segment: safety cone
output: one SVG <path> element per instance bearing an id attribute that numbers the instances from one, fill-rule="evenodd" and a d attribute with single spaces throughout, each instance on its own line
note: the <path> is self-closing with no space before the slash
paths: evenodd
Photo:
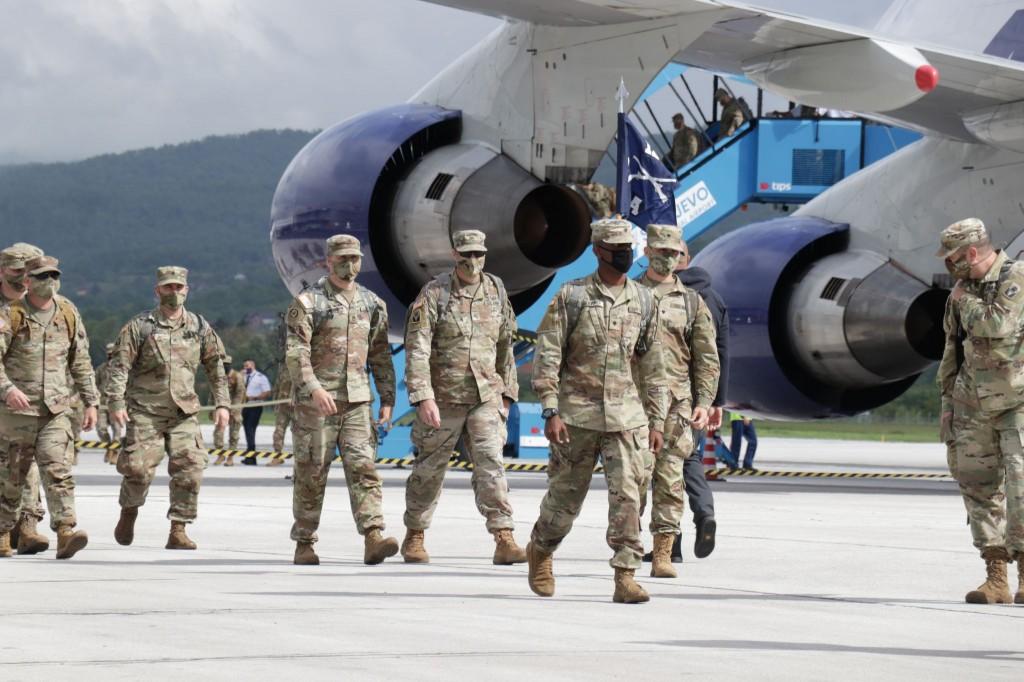
<path id="1" fill-rule="evenodd" d="M 707 429 L 702 458 L 706 480 L 718 480 L 717 469 L 716 444 L 716 431 L 713 429 Z"/>

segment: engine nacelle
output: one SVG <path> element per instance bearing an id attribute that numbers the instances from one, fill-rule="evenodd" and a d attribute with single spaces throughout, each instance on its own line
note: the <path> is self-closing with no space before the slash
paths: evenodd
<path id="1" fill-rule="evenodd" d="M 744 411 L 779 418 L 822 418 L 848 416 L 885 404 L 905 391 L 922 371 L 941 357 L 943 340 L 941 322 L 947 291 L 931 288 L 901 269 L 897 263 L 871 251 L 848 250 L 848 227 L 813 218 L 791 217 L 748 226 L 717 239 L 694 259 L 694 265 L 707 269 L 730 310 L 730 383 L 727 389 L 728 402 Z"/>
<path id="2" fill-rule="evenodd" d="M 456 230 L 472 228 L 484 231 L 488 238 L 488 271 L 502 277 L 517 313 L 527 308 L 543 293 L 557 268 L 576 259 L 589 243 L 590 210 L 582 197 L 568 188 L 540 181 L 502 154 L 479 144 L 461 142 L 461 113 L 431 106 L 408 104 L 359 115 L 323 131 L 296 155 L 277 186 L 271 212 L 271 236 L 275 262 L 285 284 L 294 295 L 326 273 L 324 239 L 336 233 L 351 233 L 363 244 L 364 257 L 360 282 L 380 295 L 389 306 L 392 339 L 401 338 L 404 310 L 429 278 L 452 267 L 451 236 Z"/>

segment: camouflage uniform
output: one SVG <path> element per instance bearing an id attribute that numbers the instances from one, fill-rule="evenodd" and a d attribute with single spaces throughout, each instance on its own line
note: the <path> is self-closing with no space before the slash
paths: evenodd
<path id="1" fill-rule="evenodd" d="M 669 159 L 673 167 L 677 169 L 685 165 L 698 155 L 699 147 L 699 137 L 697 132 L 684 124 L 673 136 L 672 145 L 669 155 Z"/>
<path id="2" fill-rule="evenodd" d="M 231 404 L 235 405 L 242 404 L 246 397 L 246 389 L 245 380 L 241 373 L 232 368 L 226 376 Z M 229 414 L 229 448 L 233 450 L 238 448 L 240 431 L 242 424 L 242 415 L 241 408 L 231 408 Z M 225 427 L 215 427 L 213 437 L 214 448 L 224 449 L 224 435 Z"/>
<path id="3" fill-rule="evenodd" d="M 229 398 L 222 362 L 222 344 L 217 334 L 202 317 L 183 309 L 177 320 L 166 319 L 159 308 L 138 314 L 121 329 L 110 361 L 106 398 L 110 412 L 127 409 L 129 418 L 123 446 L 118 457 L 117 469 L 123 476 L 119 499 L 122 509 L 137 508 L 144 504 L 157 467 L 167 454 L 170 479 L 170 504 L 167 516 L 172 522 L 191 523 L 197 516 L 197 501 L 207 457 L 197 418 L 200 402 L 195 390 L 195 376 L 200 364 L 206 371 L 216 408 L 228 407 Z M 186 268 L 167 266 L 157 269 L 158 284 L 186 283 Z"/>
<path id="4" fill-rule="evenodd" d="M 720 102 L 727 97 L 731 100 L 724 105 L 720 117 L 720 124 L 718 138 L 720 140 L 726 137 L 733 135 L 744 122 L 745 118 L 742 108 L 738 99 L 721 87 L 715 92 L 715 99 Z"/>
<path id="5" fill-rule="evenodd" d="M 98 399 L 89 353 L 86 329 L 76 308 L 64 297 L 55 294 L 53 307 L 46 311 L 36 310 L 24 299 L 11 303 L 0 321 L 0 397 L 16 387 L 26 395 L 30 404 L 25 410 L 13 410 L 0 403 L 0 480 L 3 486 L 0 498 L 0 533 L 9 531 L 19 518 L 24 492 L 24 481 L 34 460 L 39 465 L 51 518 L 51 528 L 74 527 L 76 523 L 74 492 L 75 486 L 70 464 L 73 448 L 69 415 L 72 392 L 77 389 L 87 407 L 97 405 Z M 36 256 L 25 265 L 30 272 L 58 271 L 56 259 Z M 15 316 L 22 318 L 20 324 L 12 321 Z M 67 381 L 70 373 L 74 386 Z"/>
<path id="6" fill-rule="evenodd" d="M 591 206 L 594 215 L 598 218 L 603 218 L 611 216 L 615 209 L 615 192 L 613 188 L 599 183 L 593 183 L 579 185 Z"/>
<path id="7" fill-rule="evenodd" d="M 72 465 L 78 465 L 79 446 L 76 441 L 80 440 L 84 418 L 85 407 L 77 391 L 72 394 L 69 415 L 69 419 L 71 424 L 72 434 Z M 73 379 L 69 373 L 68 382 L 69 385 L 73 385 Z"/>
<path id="8" fill-rule="evenodd" d="M 546 555 L 552 554 L 570 530 L 587 493 L 598 458 L 602 460 L 608 488 L 609 514 L 607 541 L 614 553 L 610 563 L 616 569 L 634 570 L 641 564 L 640 518 L 641 488 L 644 484 L 649 428 L 661 429 L 666 419 L 669 400 L 661 346 L 658 339 L 659 313 L 648 289 L 629 279 L 617 298 L 596 274 L 563 285 L 550 304 L 538 329 L 532 384 L 544 408 L 556 408 L 569 431 L 569 443 L 551 443 L 547 491 L 540 505 L 540 515 L 532 531 L 531 544 Z M 619 219 L 594 223 L 594 242 L 631 243 L 630 223 Z M 633 363 L 646 391 L 642 398 L 634 378 Z"/>
<path id="9" fill-rule="evenodd" d="M 477 283 L 464 283 L 453 270 L 427 283 L 410 308 L 405 340 L 406 358 L 406 381 L 411 405 L 433 398 L 439 407 L 441 426 L 436 430 L 417 417 L 412 430 L 412 440 L 417 449 L 413 473 L 407 478 L 405 524 L 411 530 L 427 530 L 438 502 L 450 457 L 459 439 L 463 438 L 473 465 L 472 482 L 478 511 L 486 518 L 486 527 L 491 532 L 514 527 L 502 456 L 507 433 L 507 413 L 502 398 L 514 401 L 518 399 L 518 381 L 513 349 L 517 320 L 500 279 L 482 272 Z M 466 230 L 455 233 L 455 250 L 486 253 L 482 231 Z"/>
<path id="10" fill-rule="evenodd" d="M 284 440 L 286 431 L 293 418 L 294 414 L 293 405 L 289 402 L 275 405 L 275 428 L 273 434 L 273 448 L 275 452 L 284 452 Z M 292 383 L 289 371 L 286 366 L 279 374 L 276 382 L 274 400 L 291 400 L 292 388 Z"/>
<path id="11" fill-rule="evenodd" d="M 384 528 L 381 478 L 375 467 L 376 451 L 376 432 L 371 413 L 372 398 L 369 374 L 371 370 L 382 405 L 395 405 L 395 376 L 388 339 L 388 317 L 384 301 L 357 283 L 348 292 L 335 287 L 327 276 L 295 298 L 287 311 L 286 365 L 295 389 L 293 434 L 294 454 L 293 516 L 291 539 L 299 543 L 316 543 L 329 470 L 336 448 L 340 449 L 355 524 L 361 536 Z M 345 234 L 328 239 L 328 249 L 332 255 L 361 255 L 358 240 Z M 334 400 L 338 413 L 324 418 L 313 401 L 314 390 L 325 389 Z"/>
<path id="12" fill-rule="evenodd" d="M 692 451 L 694 444 L 689 420 L 693 407 L 710 408 L 716 394 L 720 367 L 716 344 L 716 332 L 709 310 L 699 294 L 683 285 L 675 275 L 665 282 L 658 282 L 645 275 L 639 282 L 651 290 L 658 305 L 660 321 L 659 335 L 671 399 L 668 415 L 663 427 L 664 445 L 659 453 L 651 455 L 653 459 L 650 474 L 653 478 L 653 488 L 650 530 L 653 535 L 668 533 L 678 535 L 685 502 L 683 475 L 683 463 Z M 681 242 L 680 230 L 674 226 L 650 225 L 647 229 L 649 248 L 678 248 Z M 641 491 L 646 498 L 646 484 Z"/>
<path id="13" fill-rule="evenodd" d="M 969 518 L 974 544 L 986 558 L 1004 554 L 1011 558 L 1024 559 L 1024 384 L 1024 352 L 1021 341 L 1024 322 L 1024 263 L 1009 261 L 1006 254 L 1000 251 L 985 277 L 961 281 L 965 294 L 957 301 L 948 299 L 944 316 L 945 346 L 938 374 L 943 413 L 953 413 L 951 431 L 941 434 L 949 449 L 950 468 L 959 485 Z M 943 248 L 939 254 L 947 256 L 977 240 L 977 227 L 982 224 L 974 219 L 954 224 L 943 233 Z M 958 330 L 964 331 L 962 367 L 957 365 Z"/>

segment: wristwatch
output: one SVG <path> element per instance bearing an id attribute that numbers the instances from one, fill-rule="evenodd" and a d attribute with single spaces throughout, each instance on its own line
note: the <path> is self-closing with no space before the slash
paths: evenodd
<path id="1" fill-rule="evenodd" d="M 556 408 L 546 408 L 542 410 L 542 419 L 547 420 L 554 416 L 559 414 L 559 410 Z"/>

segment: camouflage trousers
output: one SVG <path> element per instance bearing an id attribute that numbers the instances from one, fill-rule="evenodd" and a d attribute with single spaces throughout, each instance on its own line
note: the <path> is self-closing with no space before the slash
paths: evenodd
<path id="1" fill-rule="evenodd" d="M 79 451 L 79 447 L 75 441 L 80 440 L 85 409 L 84 404 L 78 401 L 68 412 L 72 433 L 72 462 L 77 465 Z"/>
<path id="2" fill-rule="evenodd" d="M 471 479 L 478 511 L 485 517 L 487 530 L 514 529 L 513 512 L 509 499 L 502 454 L 507 432 L 505 411 L 500 397 L 491 401 L 474 405 L 438 402 L 441 424 L 439 429 L 430 428 L 417 417 L 412 430 L 411 439 L 417 450 L 413 470 L 406 482 L 406 509 L 403 522 L 408 529 L 421 530 L 428 529 L 439 500 L 450 457 L 461 436 L 473 466 Z"/>
<path id="3" fill-rule="evenodd" d="M 293 427 L 294 454 L 293 493 L 293 509 L 294 523 L 291 530 L 291 539 L 298 542 L 316 542 L 330 466 L 337 448 L 342 453 L 342 461 L 352 512 L 358 532 L 363 535 L 374 529 L 383 530 L 385 526 L 382 511 L 382 485 L 380 476 L 376 469 L 376 432 L 371 416 L 371 404 L 367 402 L 354 403 L 336 402 L 337 414 L 324 418 L 313 405 L 298 405 L 294 407 L 295 420 Z"/>
<path id="4" fill-rule="evenodd" d="M 553 553 L 570 531 L 589 489 L 595 466 L 600 458 L 603 463 L 609 502 L 607 541 L 614 553 L 610 563 L 614 568 L 635 569 L 640 566 L 643 549 L 640 537 L 640 521 L 641 489 L 646 478 L 645 466 L 649 456 L 647 426 L 619 432 L 602 432 L 568 425 L 569 443 L 551 444 L 548 472 L 548 489 L 541 502 L 539 515 L 531 535 L 531 540 L 542 552 Z"/>
<path id="5" fill-rule="evenodd" d="M 648 488 L 653 484 L 650 531 L 653 535 L 671 533 L 677 535 L 681 533 L 680 526 L 686 500 L 683 469 L 685 461 L 694 448 L 693 432 L 688 421 L 691 411 L 689 401 L 677 401 L 670 408 L 666 422 L 663 447 L 659 453 L 647 452 L 645 480 L 641 488 L 641 517 L 646 506 Z"/>
<path id="6" fill-rule="evenodd" d="M 75 484 L 71 469 L 73 456 L 72 429 L 67 411 L 58 415 L 37 416 L 17 415 L 4 411 L 0 413 L 0 509 L 0 532 L 9 531 L 18 521 L 24 506 L 32 503 L 35 507 L 30 515 L 41 520 L 43 517 L 38 498 L 39 480 L 31 475 L 37 464 L 36 476 L 41 476 L 51 520 L 50 524 L 53 531 L 63 525 L 76 526 L 76 518 L 74 494 Z"/>
<path id="7" fill-rule="evenodd" d="M 280 404 L 275 406 L 275 428 L 273 434 L 273 450 L 276 452 L 284 452 L 284 439 L 287 428 L 294 418 L 294 408 L 288 404 Z"/>
<path id="8" fill-rule="evenodd" d="M 139 507 L 144 505 L 158 466 L 166 454 L 168 458 L 170 501 L 167 519 L 191 524 L 197 516 L 198 495 L 208 458 L 196 416 L 180 414 L 167 417 L 132 411 L 129 415 L 124 444 L 117 458 L 117 471 L 123 475 L 119 500 L 121 507 Z"/>
<path id="9" fill-rule="evenodd" d="M 229 431 L 229 449 L 238 449 L 239 435 L 242 424 L 241 410 L 230 410 L 228 427 Z M 221 426 L 215 426 L 213 437 L 213 447 L 219 449 L 224 449 L 224 437 L 225 427 Z"/>
<path id="10" fill-rule="evenodd" d="M 1010 410 L 992 415 L 958 405 L 954 408 L 951 441 L 947 438 L 950 455 L 951 472 L 958 482 L 968 515 L 974 546 L 979 549 L 1004 548 L 1013 556 L 1024 556 L 1024 410 Z"/>

